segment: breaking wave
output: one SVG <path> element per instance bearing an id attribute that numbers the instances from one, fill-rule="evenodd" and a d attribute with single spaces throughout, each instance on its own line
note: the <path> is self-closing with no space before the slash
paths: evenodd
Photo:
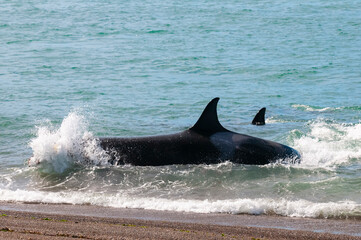
<path id="1" fill-rule="evenodd" d="M 357 161 L 361 160 L 361 123 L 355 124 L 345 124 L 319 119 L 308 123 L 306 132 L 302 132 L 298 130 L 294 130 L 292 133 L 294 139 L 294 147 L 300 151 L 302 156 L 301 166 L 317 167 L 336 167 L 342 164 L 348 163 L 351 161 Z"/>
<path id="2" fill-rule="evenodd" d="M 258 215 L 262 214 L 298 217 L 325 218 L 338 218 L 359 217 L 361 212 L 361 205 L 351 201 L 347 201 L 335 203 L 334 202 L 316 203 L 304 200 L 300 200 L 292 201 L 284 199 L 257 198 L 253 199 L 246 198 L 242 199 L 216 200 L 202 200 L 180 199 L 175 200 L 169 199 L 152 197 L 148 198 L 142 197 L 138 198 L 134 197 L 124 196 L 121 192 L 113 195 L 101 193 L 57 192 L 46 192 L 19 190 L 14 191 L 0 190 L 1 201 L 14 201 L 30 203 L 45 203 L 93 205 L 120 208 L 134 208 L 152 210 L 204 213 L 219 213 L 242 214 L 249 214 Z"/>

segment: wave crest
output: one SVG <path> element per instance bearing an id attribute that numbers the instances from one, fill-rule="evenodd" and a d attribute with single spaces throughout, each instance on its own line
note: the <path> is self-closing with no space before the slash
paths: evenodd
<path id="1" fill-rule="evenodd" d="M 301 165 L 305 166 L 326 167 L 332 167 L 349 162 L 351 160 L 357 160 L 361 159 L 361 150 L 360 146 L 361 138 L 361 123 L 355 124 L 342 124 L 319 119 L 309 123 L 307 133 L 303 134 L 294 133 L 297 135 L 302 135 L 294 139 L 294 147 L 301 152 L 302 158 Z"/>
<path id="2" fill-rule="evenodd" d="M 0 189 L 0 200 L 9 202 L 14 201 L 18 202 L 37 203 L 71 204 L 90 205 L 120 208 L 133 208 L 153 210 L 202 213 L 229 213 L 233 214 L 276 215 L 295 217 L 326 218 L 337 218 L 360 217 L 361 205 L 352 201 L 330 202 L 324 202 L 318 203 L 305 200 L 289 200 L 282 198 L 278 199 L 262 198 L 244 198 L 221 200 L 211 200 L 171 199 L 151 197 L 145 198 L 136 198 L 119 193 L 111 195 L 103 193 L 79 192 L 48 192 L 17 190 L 13 191 Z"/>

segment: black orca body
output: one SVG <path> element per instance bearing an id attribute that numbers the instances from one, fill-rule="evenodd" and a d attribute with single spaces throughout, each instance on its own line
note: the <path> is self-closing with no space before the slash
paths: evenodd
<path id="1" fill-rule="evenodd" d="M 229 161 L 235 163 L 257 165 L 263 165 L 281 160 L 288 160 L 292 162 L 298 162 L 300 158 L 299 152 L 287 146 L 274 142 L 242 134 L 235 133 L 224 128 L 219 122 L 217 114 L 217 104 L 220 98 L 215 98 L 207 105 L 199 119 L 195 125 L 189 129 L 179 133 L 168 135 L 128 138 L 99 138 L 100 146 L 109 154 L 111 158 L 110 162 L 115 165 L 120 164 L 127 164 L 145 166 L 155 166 L 177 164 L 211 164 Z"/>

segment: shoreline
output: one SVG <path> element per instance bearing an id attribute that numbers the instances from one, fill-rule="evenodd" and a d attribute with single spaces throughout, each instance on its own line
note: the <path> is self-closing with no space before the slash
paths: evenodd
<path id="1" fill-rule="evenodd" d="M 84 205 L 33 204 L 0 202 L 0 238 L 11 239 L 31 238 L 42 239 L 48 239 L 56 237 L 63 239 L 71 238 L 100 239 L 227 239 L 361 239 L 361 220 L 346 220 L 297 218 L 274 216 L 256 215 L 205 214 L 135 209 L 125 209 Z"/>

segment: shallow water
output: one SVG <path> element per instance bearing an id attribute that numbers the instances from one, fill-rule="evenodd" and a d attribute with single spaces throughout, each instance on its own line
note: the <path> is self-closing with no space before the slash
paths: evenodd
<path id="1" fill-rule="evenodd" d="M 45 1 L 4 1 L 0 10 L 0 160 L 0 200 L 15 201 L 90 204 L 106 206 L 199 212 L 221 212 L 313 217 L 361 217 L 361 133 L 359 88 L 361 84 L 361 63 L 360 2 L 350 0 L 344 1 L 301 3 L 294 1 L 253 1 L 220 3 L 215 1 L 186 2 L 142 1 L 123 2 L 115 1 L 66 1 L 56 4 Z M 106 158 L 96 144 L 96 136 L 137 136 L 173 133 L 186 129 L 194 124 L 205 106 L 214 97 L 221 97 L 218 110 L 221 123 L 231 130 L 279 142 L 295 148 L 302 154 L 301 164 L 249 166 L 226 163 L 216 165 L 145 167 L 121 166 L 107 166 Z M 262 127 L 251 126 L 250 122 L 258 110 L 267 106 L 266 125 Z M 35 154 L 42 157 L 41 163 L 28 165 L 28 158 Z M 91 157 L 91 162 L 84 162 L 83 153 Z M 85 138 L 87 145 L 80 144 Z"/>

